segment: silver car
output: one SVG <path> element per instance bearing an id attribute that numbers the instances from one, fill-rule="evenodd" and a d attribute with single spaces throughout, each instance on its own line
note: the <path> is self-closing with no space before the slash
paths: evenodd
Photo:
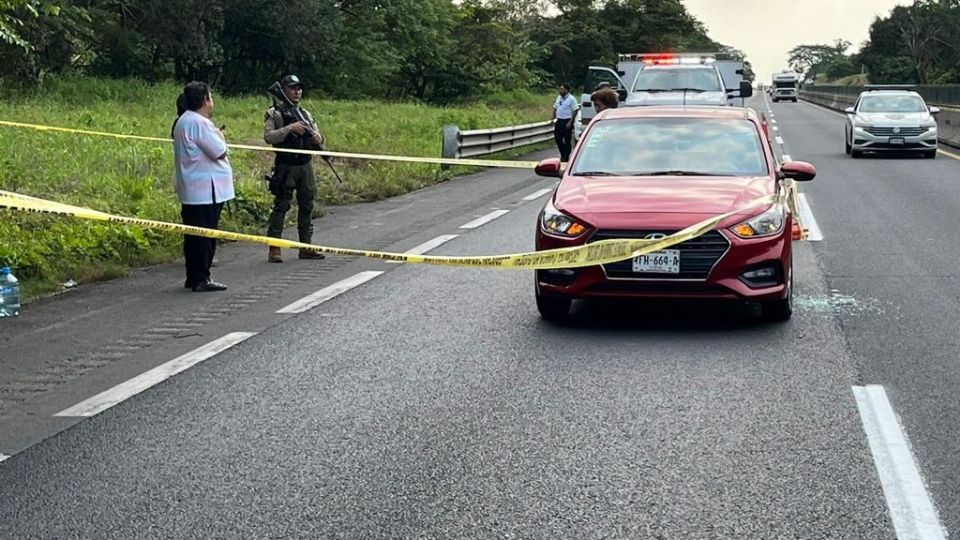
<path id="1" fill-rule="evenodd" d="M 935 158 L 937 153 L 938 137 L 937 123 L 933 115 L 940 111 L 937 107 L 927 107 L 922 97 L 914 91 L 886 89 L 870 89 L 861 93 L 855 105 L 846 109 L 845 136 L 845 152 L 855 158 L 859 157 L 865 152 L 918 152 L 929 158 Z"/>

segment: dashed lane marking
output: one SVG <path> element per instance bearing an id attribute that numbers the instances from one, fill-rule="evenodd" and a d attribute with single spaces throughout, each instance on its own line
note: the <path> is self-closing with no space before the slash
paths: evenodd
<path id="1" fill-rule="evenodd" d="M 3 454 L 0 454 L 0 462 L 2 462 L 9 458 L 11 456 Z"/>
<path id="2" fill-rule="evenodd" d="M 778 136 L 775 138 L 776 142 L 780 145 L 783 145 L 784 143 L 782 137 Z"/>
<path id="3" fill-rule="evenodd" d="M 904 433 L 882 386 L 878 385 L 866 385 L 852 388 L 887 503 L 888 509 L 899 540 L 943 540 L 947 538 Z"/>
<path id="4" fill-rule="evenodd" d="M 54 415 L 58 417 L 89 417 L 97 414 L 173 376 L 242 342 L 257 334 L 249 332 L 233 332 L 133 378 L 77 404 Z"/>
<path id="5" fill-rule="evenodd" d="M 810 207 L 805 194 L 801 193 L 798 196 L 798 210 L 800 214 L 800 220 L 803 226 L 808 230 L 807 241 L 823 241 L 823 235 L 819 226 Z"/>
<path id="6" fill-rule="evenodd" d="M 782 162 L 792 161 L 792 160 L 791 156 L 787 154 L 783 154 L 782 157 Z"/>
<path id="7" fill-rule="evenodd" d="M 775 126 L 772 127 L 773 131 L 779 131 L 779 127 Z"/>
<path id="8" fill-rule="evenodd" d="M 472 229 L 477 228 L 506 214 L 509 213 L 509 210 L 496 210 L 460 226 L 461 229 Z"/>
<path id="9" fill-rule="evenodd" d="M 458 237 L 458 235 L 442 235 L 418 245 L 404 252 L 405 254 L 423 255 L 445 243 Z M 397 264 L 403 264 L 403 261 L 387 261 L 388 263 Z"/>
<path id="10" fill-rule="evenodd" d="M 297 314 L 305 312 L 321 304 L 369 281 L 384 273 L 381 271 L 364 271 L 315 292 L 277 311 L 278 314 Z"/>
<path id="11" fill-rule="evenodd" d="M 530 201 L 535 200 L 551 192 L 554 188 L 546 188 L 539 190 L 528 195 L 521 199 L 525 201 Z"/>

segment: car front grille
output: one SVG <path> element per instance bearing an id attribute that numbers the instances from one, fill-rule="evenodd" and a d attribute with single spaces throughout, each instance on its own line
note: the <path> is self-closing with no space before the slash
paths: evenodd
<path id="1" fill-rule="evenodd" d="M 887 136 L 891 137 L 904 136 L 917 136 L 926 132 L 927 128 L 917 127 L 900 127 L 898 132 L 894 132 L 894 127 L 869 127 L 865 130 L 875 136 Z"/>
<path id="2" fill-rule="evenodd" d="M 706 279 L 715 264 L 726 252 L 731 244 L 719 231 L 710 231 L 705 234 L 669 248 L 668 249 L 680 249 L 680 272 L 676 274 L 648 273 L 635 273 L 632 269 L 632 259 L 602 265 L 608 278 L 621 279 L 650 279 L 673 280 L 677 279 L 700 280 Z M 619 230 L 598 230 L 587 243 L 611 239 L 642 239 L 652 234 L 672 234 L 677 231 L 647 230 L 641 231 Z"/>

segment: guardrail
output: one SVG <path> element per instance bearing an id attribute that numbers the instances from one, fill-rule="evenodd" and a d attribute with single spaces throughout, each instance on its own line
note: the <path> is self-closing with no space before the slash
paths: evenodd
<path id="1" fill-rule="evenodd" d="M 919 93 L 929 104 L 960 107 L 960 85 L 912 85 L 910 89 Z M 840 96 L 847 96 L 855 99 L 865 88 L 858 86 L 832 86 L 810 85 L 803 89 L 810 92 L 830 94 Z"/>
<path id="2" fill-rule="evenodd" d="M 469 158 L 548 141 L 553 139 L 553 126 L 551 121 L 488 129 L 461 131 L 457 125 L 444 125 L 443 130 L 442 158 Z"/>
<path id="3" fill-rule="evenodd" d="M 813 103 L 841 112 L 854 105 L 859 95 L 863 91 L 862 87 L 810 86 L 799 92 L 799 97 L 804 100 Z M 930 105 L 941 107 L 941 112 L 935 116 L 938 126 L 938 140 L 942 143 L 954 147 L 960 147 L 960 96 L 954 104 L 934 101 L 926 95 L 946 97 L 951 95 L 945 88 L 938 93 L 930 92 L 924 96 L 925 101 Z M 928 86 L 918 86 L 913 88 L 919 92 L 920 88 L 930 89 L 936 87 Z M 960 92 L 960 85 L 956 85 L 957 91 Z"/>

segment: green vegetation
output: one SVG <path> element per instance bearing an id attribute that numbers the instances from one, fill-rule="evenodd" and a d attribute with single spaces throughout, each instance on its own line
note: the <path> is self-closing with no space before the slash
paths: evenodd
<path id="1" fill-rule="evenodd" d="M 95 0 L 0 0 L 0 51 L 1 78 L 6 84 L 31 85 L 48 78 L 76 74 L 105 77 L 134 77 L 151 81 L 204 80 L 227 93 L 256 93 L 287 72 L 295 72 L 310 86 L 338 98 L 414 99 L 434 103 L 448 103 L 482 97 L 498 91 L 539 90 L 565 81 L 579 87 L 590 64 L 616 62 L 617 54 L 656 51 L 722 51 L 743 57 L 742 53 L 709 39 L 704 25 L 689 13 L 681 0 L 438 0 L 299 0 L 292 2 L 271 0 Z"/>
<path id="2" fill-rule="evenodd" d="M 173 192 L 172 145 L 22 129 L 0 126 L 0 188 L 112 213 L 179 222 L 179 206 Z M 14 267 L 29 296 L 54 290 L 68 278 L 83 282 L 120 275 L 125 269 L 179 257 L 181 240 L 177 235 L 67 218 L 4 212 L 0 224 L 0 263 Z M 374 101 L 344 101 L 317 99 L 308 93 L 303 104 L 315 114 L 334 151 L 439 157 L 442 125 L 450 123 L 467 130 L 547 120 L 552 97 L 519 92 L 492 96 L 489 103 L 444 107 Z M 150 85 L 136 80 L 73 79 L 52 81 L 27 94 L 9 92 L 0 96 L 6 120 L 129 134 L 168 137 L 175 114 L 175 99 L 181 87 L 171 84 Z M 340 160 L 334 162 L 346 182 L 339 187 L 326 166 L 317 162 L 321 203 L 331 204 L 375 200 L 415 190 L 443 179 L 439 166 Z M 222 229 L 263 233 L 272 200 L 261 177 L 272 167 L 273 153 L 233 150 L 231 155 L 238 195 L 225 211 Z M 266 97 L 215 97 L 215 123 L 225 124 L 229 142 L 262 145 L 263 113 L 270 103 Z M 497 156 L 516 156 L 528 149 Z M 468 168 L 455 166 L 454 172 L 464 172 Z"/>
<path id="3" fill-rule="evenodd" d="M 871 25 L 869 39 L 857 53 L 848 54 L 849 42 L 837 40 L 832 44 L 799 45 L 791 51 L 790 62 L 791 68 L 818 82 L 817 75 L 824 75 L 827 80 L 841 80 L 846 76 L 862 74 L 874 84 L 917 84 L 932 85 L 960 83 L 960 19 L 960 3 L 955 1 L 933 0 L 916 0 L 909 5 L 894 7 L 886 17 L 877 17 Z"/>

